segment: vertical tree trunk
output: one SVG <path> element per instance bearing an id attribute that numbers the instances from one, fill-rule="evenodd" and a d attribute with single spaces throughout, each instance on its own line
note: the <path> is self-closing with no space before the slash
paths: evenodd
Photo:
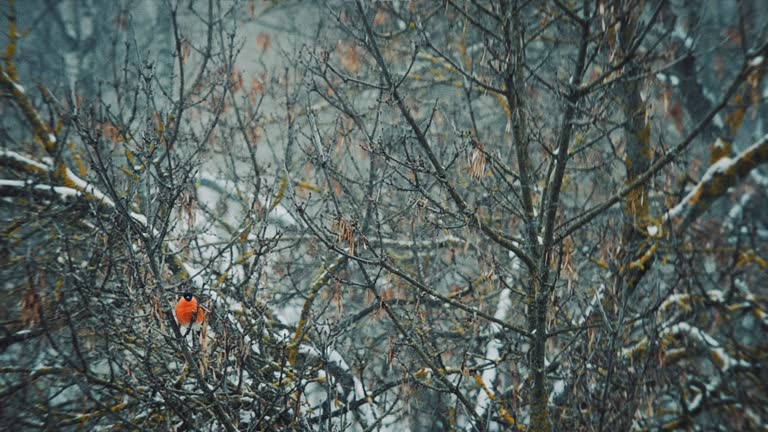
<path id="1" fill-rule="evenodd" d="M 549 419 L 549 414 L 547 404 L 548 401 L 546 389 L 545 364 L 546 324 L 546 308 L 547 304 L 546 285 L 535 281 L 533 283 L 537 294 L 534 308 L 531 312 L 533 316 L 534 325 L 530 361 L 533 377 L 533 389 L 531 395 L 531 430 L 539 432 L 549 432 L 551 429 Z"/>
<path id="2" fill-rule="evenodd" d="M 651 156 L 650 141 L 650 125 L 646 119 L 646 108 L 640 94 L 640 80 L 626 80 L 616 90 L 625 119 L 624 132 L 626 147 L 624 163 L 626 171 L 626 183 L 631 184 L 649 168 Z M 647 229 L 649 222 L 648 185 L 641 184 L 629 193 L 622 209 L 624 221 L 622 231 L 622 248 L 620 268 L 625 278 L 625 289 L 632 292 L 644 273 L 647 265 L 637 267 L 629 265 L 643 252 L 642 243 L 647 237 Z M 625 55 L 633 55 L 630 51 L 635 39 L 637 17 L 633 15 L 626 15 L 619 37 L 620 51 Z M 632 67 L 628 76 L 640 76 L 641 71 Z"/>

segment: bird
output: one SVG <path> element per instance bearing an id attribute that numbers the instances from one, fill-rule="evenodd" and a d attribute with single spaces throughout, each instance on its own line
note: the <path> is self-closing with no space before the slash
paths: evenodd
<path id="1" fill-rule="evenodd" d="M 182 293 L 176 305 L 175 312 L 176 320 L 180 327 L 185 328 L 191 325 L 192 329 L 199 332 L 202 328 L 205 316 L 202 306 L 199 306 L 197 299 L 191 292 L 187 291 Z"/>

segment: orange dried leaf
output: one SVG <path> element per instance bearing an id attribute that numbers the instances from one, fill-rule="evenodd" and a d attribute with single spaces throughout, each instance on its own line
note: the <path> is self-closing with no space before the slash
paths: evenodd
<path id="1" fill-rule="evenodd" d="M 229 81 L 230 83 L 230 88 L 233 93 L 235 93 L 242 89 L 243 85 L 243 81 L 242 72 L 239 70 L 235 70 L 230 73 Z"/>
<path id="2" fill-rule="evenodd" d="M 333 230 L 337 236 L 337 242 L 342 242 L 346 243 L 349 250 L 349 255 L 354 255 L 355 251 L 355 247 L 356 241 L 354 236 L 354 232 L 352 224 L 341 216 L 334 222 Z"/>
<path id="3" fill-rule="evenodd" d="M 385 24 L 387 19 L 387 14 L 385 10 L 381 9 L 379 9 L 375 15 L 373 21 L 374 26 L 379 26 Z"/>
<path id="4" fill-rule="evenodd" d="M 40 297 L 30 285 L 26 291 L 20 302 L 21 312 L 20 320 L 26 327 L 31 327 L 39 323 L 42 312 L 42 305 Z"/>
<path id="5" fill-rule="evenodd" d="M 359 71 L 361 64 L 360 56 L 356 46 L 349 43 L 341 42 L 337 47 L 337 52 L 342 66 L 348 71 L 352 73 L 356 73 Z"/>
<path id="6" fill-rule="evenodd" d="M 735 110 L 727 115 L 725 121 L 726 125 L 728 125 L 732 134 L 736 133 L 740 127 L 743 121 L 746 112 L 746 108 L 740 107 Z"/>
<path id="7" fill-rule="evenodd" d="M 271 46 L 271 37 L 266 33 L 262 32 L 257 35 L 256 39 L 256 43 L 258 48 L 265 52 L 269 50 Z"/>
<path id="8" fill-rule="evenodd" d="M 251 92 L 259 94 L 264 94 L 265 90 L 263 83 L 255 78 L 254 77 L 251 81 L 250 88 Z"/>
<path id="9" fill-rule="evenodd" d="M 684 130 L 683 121 L 683 110 L 681 105 L 679 101 L 674 101 L 671 105 L 668 111 L 669 115 L 671 116 L 674 121 L 676 130 L 682 134 Z"/>
<path id="10" fill-rule="evenodd" d="M 181 55 L 182 63 L 186 64 L 190 56 L 191 52 L 191 46 L 189 42 L 190 41 L 185 40 L 182 44 L 182 51 Z"/>

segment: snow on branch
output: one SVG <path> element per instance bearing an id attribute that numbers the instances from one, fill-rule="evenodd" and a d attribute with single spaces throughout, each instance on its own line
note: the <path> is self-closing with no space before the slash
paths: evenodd
<path id="1" fill-rule="evenodd" d="M 496 364 L 500 358 L 500 352 L 503 347 L 503 342 L 492 335 L 486 345 L 484 358 L 494 364 L 484 370 L 481 376 L 475 376 L 475 380 L 482 390 L 478 393 L 475 408 L 477 415 L 482 418 L 491 400 L 496 400 L 497 396 L 489 389 L 493 388 L 497 375 L 497 368 Z M 505 320 L 512 303 L 511 295 L 512 293 L 509 288 L 505 288 L 500 295 L 494 318 L 501 320 Z M 488 334 L 493 335 L 499 334 L 503 330 L 501 326 L 493 322 L 489 324 Z M 474 425 L 468 422 L 466 430 L 474 430 Z M 503 406 L 499 405 L 500 412 L 504 418 L 505 410 Z"/>
<path id="2" fill-rule="evenodd" d="M 30 157 L 13 151 L 2 149 L 0 152 L 0 165 L 5 166 L 17 171 L 38 176 L 44 175 L 51 171 L 51 167 L 47 164 L 36 161 Z"/>
<path id="3" fill-rule="evenodd" d="M 74 195 L 81 196 L 112 209 L 116 209 L 115 202 L 95 186 L 78 176 L 63 164 L 55 170 L 57 179 L 63 184 L 59 186 L 53 186 L 38 184 L 33 187 L 37 191 L 50 191 L 61 194 L 63 198 L 68 198 Z M 35 161 L 32 157 L 16 152 L 8 150 L 0 150 L 0 165 L 6 166 L 20 172 L 34 175 L 43 180 L 47 180 L 47 176 L 51 174 L 54 170 L 48 163 Z M 145 227 L 147 226 L 147 220 L 145 216 L 130 210 L 129 215 L 131 219 Z M 5 187 L 20 187 L 14 183 L 7 183 Z M 25 185 L 33 184 L 28 180 Z"/>
<path id="4" fill-rule="evenodd" d="M 748 368 L 752 366 L 749 362 L 736 358 L 730 354 L 718 340 L 701 329 L 686 322 L 679 322 L 667 325 L 658 335 L 661 341 L 661 350 L 665 355 L 668 362 L 674 362 L 681 359 L 690 357 L 694 354 L 688 350 L 671 347 L 671 342 L 676 338 L 685 337 L 697 343 L 700 347 L 708 352 L 710 358 L 722 374 L 735 367 Z M 686 310 L 691 307 L 691 302 L 698 300 L 696 296 L 685 294 L 672 296 L 660 305 L 658 314 L 661 314 L 669 310 L 674 306 Z M 649 337 L 643 337 L 640 341 L 631 346 L 620 350 L 620 356 L 629 358 L 640 358 L 647 354 L 650 344 Z M 717 303 L 725 303 L 724 295 L 721 291 L 713 290 L 706 293 L 710 300 Z M 675 321 L 679 314 L 675 314 L 667 322 Z"/>
<path id="5" fill-rule="evenodd" d="M 52 172 L 57 171 L 59 175 L 54 177 L 65 185 L 52 185 L 39 183 L 29 180 L 0 180 L 0 195 L 17 196 L 33 191 L 43 195 L 48 199 L 55 199 L 63 202 L 75 198 L 85 199 L 94 203 L 103 209 L 114 211 L 118 210 L 116 203 L 94 185 L 77 176 L 68 168 L 62 165 L 56 170 L 47 161 L 39 162 L 29 156 L 9 150 L 0 150 L 0 165 L 8 167 L 18 172 L 37 176 L 41 181 L 50 179 Z M 170 256 L 169 264 L 177 266 L 177 270 L 184 272 L 197 291 L 202 291 L 205 284 L 202 272 L 191 264 L 179 258 L 179 254 L 171 243 L 166 243 L 166 254 Z M 211 300 L 227 309 L 226 318 L 236 324 L 237 320 L 231 312 L 243 306 L 218 292 L 211 291 Z M 149 229 L 147 220 L 145 216 L 134 211 L 128 210 L 129 217 L 145 229 Z M 338 267 L 335 263 L 321 275 L 316 283 L 318 288 L 327 281 L 330 276 L 328 272 Z M 359 394 L 361 383 L 355 383 L 355 389 Z M 300 344 L 294 343 L 294 349 L 298 349 Z M 153 229 L 152 234 L 158 235 Z"/>
<path id="6" fill-rule="evenodd" d="M 753 365 L 745 360 L 737 359 L 729 354 L 720 342 L 710 335 L 702 330 L 685 322 L 681 322 L 666 329 L 661 333 L 662 338 L 672 337 L 685 336 L 696 342 L 704 349 L 708 351 L 711 359 L 718 367 L 723 374 L 734 367 L 748 368 Z"/>
<path id="7" fill-rule="evenodd" d="M 37 111 L 33 106 L 24 90 L 24 88 L 16 82 L 9 74 L 0 69 L 0 87 L 6 90 L 20 109 L 32 128 L 36 139 L 47 152 L 52 155 L 56 152 L 57 144 L 56 138 L 51 132 L 49 128 L 41 119 Z"/>
<path id="8" fill-rule="evenodd" d="M 0 179 L 0 196 L 16 196 L 22 194 L 26 190 L 33 190 L 39 192 L 53 194 L 58 200 L 65 201 L 74 198 L 81 197 L 83 194 L 78 190 L 64 186 L 54 186 L 43 184 L 36 184 L 30 181 L 24 180 L 12 180 Z"/>
<path id="9" fill-rule="evenodd" d="M 729 188 L 745 177 L 757 166 L 768 161 L 768 133 L 759 140 L 738 155 L 733 158 L 723 157 L 709 167 L 695 187 L 685 196 L 683 200 L 665 214 L 663 218 L 665 222 L 669 220 L 681 220 L 678 230 L 682 231 L 697 217 L 706 211 L 715 201 L 726 193 Z"/>
<path id="10" fill-rule="evenodd" d="M 332 375 L 336 375 L 338 380 L 352 380 L 352 387 L 342 404 L 349 405 L 356 400 L 365 400 L 367 403 L 361 405 L 362 410 L 368 424 L 374 424 L 377 414 L 372 400 L 366 398 L 366 391 L 362 381 L 357 377 L 339 352 L 331 348 L 326 348 L 325 353 L 321 352 L 315 348 L 307 344 L 302 344 L 299 348 L 300 353 L 316 359 L 327 359 L 326 367 Z"/>

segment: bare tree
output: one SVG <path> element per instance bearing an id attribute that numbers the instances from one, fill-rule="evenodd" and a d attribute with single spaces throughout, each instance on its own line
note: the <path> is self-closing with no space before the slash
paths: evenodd
<path id="1" fill-rule="evenodd" d="M 766 138 L 744 134 L 740 152 L 732 148 L 747 112 L 761 113 L 766 38 L 764 25 L 736 7 L 719 20 L 683 22 L 681 10 L 663 2 L 550 3 L 449 1 L 444 3 L 332 4 L 327 7 L 349 38 L 335 48 L 310 52 L 313 94 L 339 112 L 324 117 L 335 129 L 318 127 L 307 155 L 340 192 L 304 221 L 325 243 L 356 264 L 361 284 L 371 291 L 398 336 L 394 346 L 406 346 L 402 369 L 417 381 L 423 367 L 433 373 L 422 400 L 443 423 L 416 418 L 413 429 L 465 427 L 469 430 L 514 427 L 613 430 L 727 422 L 728 405 L 747 402 L 706 377 L 721 374 L 758 387 L 761 358 L 745 354 L 746 329 L 708 335 L 711 330 L 691 323 L 719 310 L 731 327 L 765 328 L 762 319 L 750 324 L 723 309 L 738 303 L 762 318 L 761 304 L 751 301 L 762 266 L 741 264 L 708 281 L 696 280 L 682 263 L 716 259 L 711 241 L 689 232 L 720 197 L 750 174 L 761 180 L 754 167 L 765 161 Z M 733 65 L 721 68 L 720 84 L 708 90 L 696 75 L 680 75 L 700 55 Z M 683 380 L 667 358 L 679 348 L 669 340 L 673 337 L 701 348 L 679 364 L 693 366 Z M 695 301 L 710 305 L 691 317 L 673 314 L 670 302 Z M 753 407 L 749 420 L 731 418 L 734 424 L 758 428 L 764 413 Z M 727 245 L 731 256 L 751 255 L 762 246 Z M 706 27 L 719 32 L 734 31 L 724 41 L 696 35 Z M 694 172 L 707 156 L 701 145 L 713 145 L 709 168 Z M 659 363 L 671 366 L 666 373 L 650 372 Z M 717 281 L 731 279 L 731 287 L 717 287 Z M 335 222 L 316 223 L 325 213 Z M 407 254 L 392 248 L 400 240 Z M 753 349 L 765 343 L 749 337 Z M 350 159 L 328 158 L 334 151 Z"/>
<path id="2" fill-rule="evenodd" d="M 3 318 L 0 340 L 0 422 L 25 429 L 123 428 L 149 430 L 590 430 L 765 429 L 766 257 L 766 122 L 767 16 L 759 2 L 583 1 L 579 2 L 457 1 L 274 3 L 206 1 L 130 2 L 108 5 L 74 0 L 5 6 L 5 51 L 0 77 L 0 194 Z M 196 294 L 207 318 L 200 334 L 176 325 L 174 303 L 185 290 Z M 48 51 L 62 60 L 45 62 Z"/>

